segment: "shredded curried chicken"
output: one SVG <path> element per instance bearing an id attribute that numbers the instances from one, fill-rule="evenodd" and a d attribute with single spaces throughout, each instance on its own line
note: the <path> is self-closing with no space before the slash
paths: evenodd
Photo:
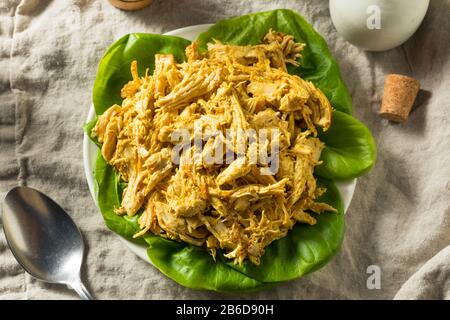
<path id="1" fill-rule="evenodd" d="M 217 249 L 238 265 L 247 259 L 258 265 L 267 245 L 287 234 L 297 222 L 313 225 L 317 222 L 311 214 L 337 210 L 326 204 L 315 201 L 325 190 L 317 186 L 313 171 L 319 160 L 324 145 L 317 137 L 317 127 L 326 131 L 331 125 L 332 107 L 324 94 L 310 82 L 287 72 L 286 63 L 296 65 L 304 45 L 295 42 L 292 36 L 270 30 L 260 45 L 240 46 L 223 44 L 217 41 L 208 45 L 207 52 L 199 53 L 196 41 L 186 48 L 187 62 L 177 64 L 171 54 L 155 54 L 155 73 L 139 77 L 136 60 L 131 65 L 132 80 L 124 86 L 121 92 L 123 103 L 111 107 L 101 116 L 92 132 L 102 145 L 101 152 L 106 161 L 116 169 L 127 186 L 123 193 L 121 207 L 116 209 L 117 214 L 139 215 L 141 229 L 134 237 L 139 237 L 149 232 L 166 238 L 206 247 L 215 258 Z M 252 156 L 269 149 L 269 158 Z M 277 163 L 276 170 L 269 170 L 270 161 Z M 258 134 L 262 129 L 270 134 Z"/>

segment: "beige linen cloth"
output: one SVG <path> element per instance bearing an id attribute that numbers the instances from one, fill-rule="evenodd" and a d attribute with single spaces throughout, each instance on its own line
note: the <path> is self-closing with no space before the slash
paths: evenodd
<path id="1" fill-rule="evenodd" d="M 99 299 L 208 299 L 212 298 L 309 299 L 450 299 L 450 125 L 449 0 L 431 0 L 429 11 L 419 31 L 404 46 L 382 53 L 367 53 L 348 43 L 337 34 L 330 19 L 327 1 L 250 1 L 156 0 L 149 8 L 136 12 L 126 12 L 113 8 L 107 1 L 71 0 L 0 0 L 0 196 L 17 184 L 35 187 L 49 194 L 69 212 L 84 234 L 88 249 L 83 274 L 88 287 Z M 370 173 L 359 179 L 352 203 L 346 215 L 347 230 L 342 249 L 326 267 L 301 279 L 283 284 L 270 290 L 248 295 L 228 295 L 187 289 L 177 284 L 129 251 L 116 235 L 107 229 L 90 195 L 84 175 L 82 156 L 82 127 L 91 103 L 91 91 L 99 60 L 109 45 L 123 35 L 132 32 L 160 33 L 191 25 L 214 22 L 218 19 L 275 8 L 290 8 L 304 15 L 325 38 L 341 67 L 343 77 L 353 97 L 355 116 L 371 128 L 378 145 L 378 162 Z M 65 287 L 41 283 L 24 273 L 12 256 L 0 230 L 0 299 L 73 299 L 77 296 Z M 385 75 L 392 72 L 408 74 L 420 80 L 424 92 L 406 124 L 396 125 L 379 118 L 378 113 Z M 380 268 L 380 288 L 374 288 L 367 283 L 372 264 Z"/>

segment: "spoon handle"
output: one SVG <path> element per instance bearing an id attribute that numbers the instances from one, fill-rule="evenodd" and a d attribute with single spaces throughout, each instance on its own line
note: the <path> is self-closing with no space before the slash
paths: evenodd
<path id="1" fill-rule="evenodd" d="M 94 298 L 92 296 L 81 281 L 81 280 L 73 283 L 71 283 L 69 284 L 72 289 L 77 292 L 78 295 L 84 300 L 94 300 Z"/>

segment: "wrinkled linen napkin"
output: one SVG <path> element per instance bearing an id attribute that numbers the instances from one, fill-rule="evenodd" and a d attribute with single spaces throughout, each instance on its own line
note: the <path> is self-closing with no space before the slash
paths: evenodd
<path id="1" fill-rule="evenodd" d="M 86 239 L 88 251 L 83 273 L 88 286 L 98 299 L 208 299 L 212 298 L 355 299 L 450 299 L 450 66 L 449 59 L 450 27 L 448 17 L 450 1 L 433 0 L 423 24 L 415 35 L 401 47 L 382 53 L 367 53 L 349 44 L 337 34 L 330 20 L 327 1 L 249 1 L 243 5 L 241 1 L 157 0 L 149 7 L 137 12 L 125 12 L 114 8 L 106 1 L 72 0 L 68 1 L 32 0 L 1 0 L 0 5 L 0 196 L 17 184 L 35 187 L 49 194 L 69 212 L 81 229 Z M 353 97 L 355 116 L 371 128 L 378 145 L 378 162 L 370 173 L 359 179 L 352 203 L 346 215 L 346 234 L 342 249 L 326 267 L 301 279 L 283 284 L 270 290 L 248 295 L 227 295 L 203 291 L 194 291 L 180 286 L 128 250 L 118 237 L 106 228 L 89 192 L 84 173 L 82 157 L 82 127 L 91 103 L 91 91 L 98 63 L 106 49 L 113 41 L 130 32 L 164 33 L 170 30 L 191 25 L 214 22 L 227 17 L 282 7 L 297 10 L 324 36 L 340 65 L 343 77 Z M 73 299 L 77 296 L 63 286 L 40 283 L 23 272 L 8 249 L 4 236 L 0 230 L 0 299 Z M 392 72 L 407 74 L 420 80 L 423 90 L 407 124 L 395 125 L 379 118 L 378 113 L 385 75 Z"/>

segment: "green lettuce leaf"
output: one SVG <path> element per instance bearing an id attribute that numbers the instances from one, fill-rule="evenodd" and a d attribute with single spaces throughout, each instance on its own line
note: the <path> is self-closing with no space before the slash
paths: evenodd
<path id="1" fill-rule="evenodd" d="M 232 268 L 225 263 L 222 257 L 218 255 L 218 262 L 214 261 L 212 257 L 205 249 L 165 239 L 151 234 L 136 239 L 132 236 L 140 229 L 138 223 L 139 214 L 131 218 L 117 215 L 113 209 L 120 207 L 122 193 L 124 185 L 115 169 L 107 164 L 99 151 L 95 167 L 95 176 L 98 204 L 106 225 L 110 229 L 121 236 L 136 243 L 148 246 L 148 256 L 151 262 L 165 274 L 184 286 L 196 289 L 204 289 L 227 292 L 249 292 L 268 287 L 270 284 L 265 284 L 251 278 Z"/>
<path id="2" fill-rule="evenodd" d="M 263 289 L 271 286 L 271 284 L 263 283 L 251 278 L 228 265 L 224 260 L 220 253 L 217 254 L 216 261 L 213 258 L 204 248 L 197 247 L 183 243 L 180 243 L 155 236 L 150 236 L 145 239 L 149 245 L 147 252 L 149 259 L 160 271 L 180 284 L 193 289 L 204 289 L 222 292 L 251 292 Z"/>
<path id="3" fill-rule="evenodd" d="M 289 232 L 287 236 L 276 241 L 267 247 L 259 266 L 247 261 L 241 267 L 228 262 L 230 266 L 255 279 L 262 282 L 280 282 L 295 279 L 315 270 L 323 266 L 336 254 L 340 247 L 344 236 L 344 207 L 338 189 L 331 180 L 327 180 L 322 178 L 317 178 L 318 185 L 327 188 L 327 192 L 318 200 L 327 203 L 337 209 L 338 213 L 333 213 L 311 214 L 317 219 L 317 223 L 312 226 L 304 224 L 298 224 Z"/>
<path id="4" fill-rule="evenodd" d="M 132 218 L 115 214 L 114 209 L 120 206 L 122 192 L 125 186 L 113 168 L 107 164 L 99 153 L 94 169 L 96 195 L 99 207 L 108 228 L 125 238 L 148 246 L 148 256 L 152 263 L 165 274 L 186 287 L 229 292 L 245 292 L 258 290 L 272 286 L 277 283 L 297 278 L 322 266 L 330 260 L 340 247 L 344 233 L 343 203 L 332 180 L 319 178 L 317 182 L 329 188 L 321 200 L 337 208 L 340 212 L 316 215 L 318 223 L 314 226 L 298 225 L 284 238 L 276 241 L 267 248 L 259 267 L 247 262 L 240 266 L 235 266 L 218 253 L 216 262 L 204 249 L 150 235 L 137 239 L 131 238 L 138 229 L 138 214 Z M 322 156 L 323 164 L 315 170 L 317 175 L 332 179 L 344 179 L 358 176 L 369 170 L 375 160 L 375 145 L 368 129 L 351 116 L 351 99 L 339 73 L 339 69 L 322 37 L 298 14 L 287 10 L 275 10 L 221 21 L 199 36 L 201 47 L 205 50 L 205 44 L 214 38 L 225 42 L 239 44 L 257 44 L 270 28 L 294 35 L 295 39 L 307 43 L 299 67 L 289 67 L 289 73 L 297 74 L 311 81 L 325 92 L 335 109 L 332 127 L 325 133 L 321 133 L 320 138 L 327 144 Z M 154 54 L 159 53 L 173 53 L 178 62 L 184 61 L 184 49 L 190 42 L 179 37 L 145 34 L 130 34 L 120 39 L 109 48 L 100 63 L 93 91 L 93 98 L 96 114 L 100 115 L 113 104 L 121 104 L 120 90 L 124 84 L 131 80 L 130 63 L 137 59 L 140 75 L 148 68 L 151 73 L 154 67 Z M 92 121 L 84 127 L 87 132 L 91 131 L 96 122 Z"/>
<path id="5" fill-rule="evenodd" d="M 302 53 L 299 67 L 289 66 L 288 71 L 292 74 L 297 74 L 303 78 L 311 81 L 324 92 L 336 110 L 351 114 L 352 110 L 352 102 L 348 91 L 340 75 L 339 66 L 331 54 L 325 41 L 303 17 L 290 10 L 281 9 L 277 10 L 252 14 L 220 21 L 214 25 L 207 31 L 201 34 L 198 38 L 201 49 L 206 50 L 206 44 L 213 41 L 215 39 L 225 43 L 240 45 L 247 45 L 260 43 L 270 28 L 288 34 L 293 35 L 296 41 L 305 43 L 306 46 Z"/>
<path id="6" fill-rule="evenodd" d="M 97 122 L 98 118 L 98 116 L 97 115 L 94 119 L 83 125 L 83 130 L 87 135 L 92 142 L 94 143 L 100 148 L 102 147 L 101 143 L 99 143 L 97 139 L 93 137 L 92 136 L 91 132 L 92 130 L 95 126 Z"/>
<path id="7" fill-rule="evenodd" d="M 200 48 L 206 51 L 206 44 L 215 40 L 238 45 L 259 44 L 267 32 L 271 28 L 294 36 L 296 41 L 306 43 L 299 67 L 289 66 L 288 71 L 312 82 L 323 91 L 335 109 L 332 128 L 319 136 L 327 144 L 321 158 L 323 164 L 316 169 L 316 174 L 331 179 L 343 180 L 355 178 L 364 174 L 372 168 L 376 158 L 376 146 L 370 131 L 356 119 L 342 113 L 351 114 L 352 104 L 350 95 L 341 77 L 338 65 L 332 56 L 325 41 L 306 21 L 303 17 L 290 10 L 276 10 L 265 12 L 257 13 L 220 21 L 198 37 Z"/>
<path id="8" fill-rule="evenodd" d="M 197 289 L 202 288 L 218 291 L 250 291 L 263 288 L 270 283 L 276 283 L 298 278 L 323 266 L 334 256 L 341 246 L 344 234 L 344 215 L 343 204 L 337 189 L 332 181 L 318 178 L 319 185 L 326 187 L 328 191 L 319 199 L 338 209 L 338 213 L 324 213 L 320 215 L 313 214 L 317 220 L 317 224 L 313 226 L 298 224 L 289 232 L 287 236 L 274 242 L 268 246 L 259 266 L 247 261 L 242 266 L 238 266 L 222 257 L 221 253 L 217 253 L 217 261 L 213 260 L 206 250 L 183 243 L 179 243 L 154 236 L 146 238 L 149 244 L 148 255 L 153 264 L 169 277 L 186 286 Z"/>
<path id="9" fill-rule="evenodd" d="M 324 213 L 320 215 L 314 215 L 317 220 L 317 224 L 313 226 L 298 224 L 290 231 L 286 237 L 276 241 L 267 247 L 258 267 L 246 261 L 242 266 L 236 266 L 224 258 L 219 251 L 215 260 L 205 249 L 151 235 L 136 239 L 131 236 L 139 230 L 138 222 L 139 214 L 131 218 L 124 216 L 119 216 L 114 213 L 114 209 L 120 206 L 123 184 L 114 168 L 108 165 L 99 153 L 95 170 L 95 180 L 100 191 L 97 195 L 100 209 L 106 224 L 110 229 L 125 238 L 140 244 L 148 244 L 147 254 L 150 260 L 160 271 L 184 286 L 195 289 L 204 289 L 225 292 L 250 292 L 267 288 L 277 283 L 297 278 L 315 270 L 327 263 L 336 253 L 340 247 L 344 234 L 344 219 L 343 204 L 338 191 L 333 182 L 322 178 L 318 178 L 319 185 L 326 187 L 327 191 L 319 200 L 327 203 L 338 209 L 338 213 Z"/>
<path id="10" fill-rule="evenodd" d="M 321 155 L 322 164 L 316 167 L 315 173 L 323 177 L 336 180 L 342 180 L 356 178 L 368 172 L 374 165 L 376 158 L 376 144 L 369 129 L 360 122 L 351 116 L 339 111 L 333 111 L 333 121 L 332 125 L 326 132 L 322 132 L 318 135 L 321 141 L 325 142 L 325 147 Z"/>
<path id="11" fill-rule="evenodd" d="M 145 238 L 140 238 L 134 239 L 133 236 L 139 229 L 138 221 L 139 215 L 132 217 L 117 215 L 113 210 L 120 207 L 124 185 L 114 168 L 106 163 L 106 162 L 99 151 L 94 169 L 95 191 L 99 208 L 106 224 L 108 228 L 125 238 L 134 242 L 145 245 Z"/>
<path id="12" fill-rule="evenodd" d="M 101 114 L 114 104 L 121 104 L 122 100 L 120 93 L 122 86 L 132 79 L 130 72 L 131 61 L 138 60 L 138 73 L 143 75 L 148 67 L 151 72 L 154 68 L 154 55 L 158 53 L 167 54 L 174 54 L 176 61 L 184 61 L 185 56 L 184 51 L 185 47 L 190 44 L 190 41 L 179 37 L 137 33 L 133 33 L 125 36 L 114 43 L 107 51 L 100 62 L 94 84 L 93 95 L 93 102 L 97 116 Z"/>

